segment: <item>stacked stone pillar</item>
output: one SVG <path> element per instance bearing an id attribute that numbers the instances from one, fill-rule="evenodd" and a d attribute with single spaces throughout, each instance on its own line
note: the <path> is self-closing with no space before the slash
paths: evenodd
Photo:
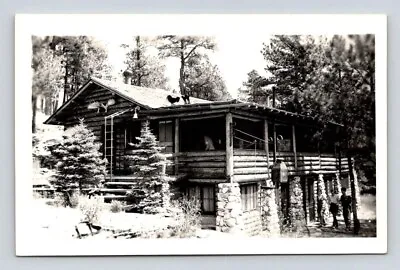
<path id="1" fill-rule="evenodd" d="M 290 200 L 289 209 L 289 213 L 290 231 L 295 232 L 299 232 L 305 228 L 306 224 L 306 219 L 304 210 L 303 205 L 303 194 L 301 186 L 301 181 L 299 176 L 295 176 L 289 183 L 289 192 Z"/>
<path id="2" fill-rule="evenodd" d="M 317 196 L 316 200 L 318 204 L 319 197 L 321 196 L 322 200 L 322 202 L 321 215 L 325 222 L 325 223 L 328 222 L 329 216 L 330 216 L 328 203 L 328 199 L 324 181 L 323 174 L 319 174 L 317 185 Z M 317 217 L 319 213 L 317 212 Z"/>
<path id="3" fill-rule="evenodd" d="M 243 212 L 241 206 L 241 198 L 239 184 L 237 183 L 222 183 L 218 184 L 217 205 L 216 228 L 217 231 L 231 233 L 236 234 L 240 234 L 244 233 L 244 227 Z"/>
<path id="4" fill-rule="evenodd" d="M 335 178 L 333 180 L 333 187 L 335 191 L 336 189 L 339 193 L 340 195 L 341 189 L 341 185 L 340 174 L 338 172 L 335 174 Z"/>
<path id="5" fill-rule="evenodd" d="M 261 196 L 261 203 L 262 225 L 262 230 L 267 232 L 271 236 L 280 236 L 280 222 L 278 214 L 278 207 L 276 203 L 275 193 L 275 189 L 269 188 L 264 188 L 260 190 Z"/>

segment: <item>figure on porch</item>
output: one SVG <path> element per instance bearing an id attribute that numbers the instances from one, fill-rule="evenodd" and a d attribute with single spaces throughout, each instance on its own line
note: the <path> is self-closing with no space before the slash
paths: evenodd
<path id="1" fill-rule="evenodd" d="M 205 149 L 206 151 L 215 150 L 215 148 L 212 140 L 209 136 L 205 135 L 204 137 Z"/>
<path id="2" fill-rule="evenodd" d="M 337 188 L 335 188 L 332 193 L 332 195 L 330 199 L 330 209 L 329 209 L 332 214 L 333 218 L 333 223 L 332 227 L 334 228 L 338 228 L 338 223 L 337 218 L 339 207 L 339 200 L 340 202 L 339 192 Z"/>
<path id="3" fill-rule="evenodd" d="M 346 229 L 350 230 L 350 223 L 349 214 L 351 211 L 351 207 L 352 201 L 351 197 L 346 194 L 346 188 L 344 187 L 342 187 L 341 192 L 342 190 L 342 195 L 340 199 L 342 205 L 343 211 L 343 215 L 346 227 Z"/>

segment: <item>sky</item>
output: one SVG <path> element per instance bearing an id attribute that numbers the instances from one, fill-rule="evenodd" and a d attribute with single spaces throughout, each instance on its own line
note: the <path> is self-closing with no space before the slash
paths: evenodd
<path id="1" fill-rule="evenodd" d="M 258 71 L 260 75 L 266 75 L 264 68 L 266 63 L 261 53 L 263 43 L 268 43 L 271 36 L 258 36 L 252 35 L 246 36 L 240 35 L 220 35 L 214 37 L 217 47 L 215 51 L 209 54 L 210 60 L 219 67 L 220 71 L 228 90 L 234 99 L 237 94 L 237 90 L 247 78 L 247 73 L 254 69 Z M 110 63 L 113 67 L 115 75 L 121 70 L 125 69 L 124 61 L 126 50 L 119 45 L 124 44 L 133 44 L 133 37 L 117 37 L 113 36 L 109 38 L 105 37 L 98 38 L 108 49 Z M 176 57 L 165 60 L 166 68 L 166 75 L 169 80 L 169 86 L 173 89 L 179 89 L 178 85 L 179 73 L 179 61 Z"/>

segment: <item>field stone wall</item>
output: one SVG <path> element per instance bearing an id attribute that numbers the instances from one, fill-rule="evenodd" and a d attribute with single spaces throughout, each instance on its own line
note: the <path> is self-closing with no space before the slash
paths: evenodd
<path id="1" fill-rule="evenodd" d="M 241 200 L 239 184 L 237 183 L 222 183 L 218 184 L 217 205 L 216 228 L 217 231 L 238 234 L 244 233 L 244 227 L 243 212 L 241 208 Z"/>

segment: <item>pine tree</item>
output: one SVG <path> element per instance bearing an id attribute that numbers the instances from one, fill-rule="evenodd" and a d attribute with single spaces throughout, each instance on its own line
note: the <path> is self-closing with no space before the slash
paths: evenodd
<path id="1" fill-rule="evenodd" d="M 168 207 L 169 199 L 171 195 L 169 187 L 169 179 L 165 174 L 165 168 L 167 161 L 165 154 L 161 152 L 164 147 L 160 147 L 155 135 L 150 130 L 149 122 L 145 122 L 142 126 L 140 137 L 137 138 L 139 142 L 133 145 L 136 149 L 132 150 L 131 155 L 127 157 L 127 162 L 131 171 L 136 177 L 138 179 L 137 184 L 128 194 L 128 203 L 131 203 L 132 208 L 138 211 L 142 211 L 146 213 L 157 213 Z"/>
<path id="2" fill-rule="evenodd" d="M 79 125 L 66 130 L 63 135 L 62 141 L 49 147 L 51 153 L 53 158 L 56 162 L 55 167 L 56 170 L 54 180 L 51 182 L 62 191 L 66 192 L 72 189 L 79 188 L 80 193 L 85 188 L 90 188 L 96 186 L 102 181 L 103 181 L 106 173 L 106 162 L 99 151 L 100 144 L 95 142 L 95 136 L 92 131 L 87 128 L 82 121 Z"/>

